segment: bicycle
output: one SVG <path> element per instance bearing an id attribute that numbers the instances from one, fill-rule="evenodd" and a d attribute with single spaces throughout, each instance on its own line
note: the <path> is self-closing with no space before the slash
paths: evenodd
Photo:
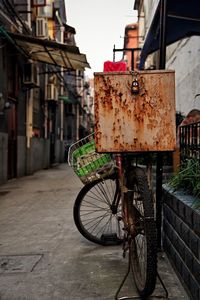
<path id="1" fill-rule="evenodd" d="M 123 244 L 123 256 L 128 250 L 128 271 L 116 294 L 115 300 L 130 270 L 134 278 L 139 295 L 144 299 L 153 293 L 157 276 L 165 291 L 167 299 L 168 293 L 157 271 L 157 227 L 158 231 L 158 241 L 160 241 L 161 217 L 160 193 L 162 172 L 157 167 L 158 172 L 157 181 L 156 205 L 154 203 L 151 188 L 151 170 L 146 174 L 141 166 L 132 164 L 132 156 L 139 154 L 143 157 L 149 153 L 154 153 L 174 151 L 176 143 L 175 118 L 175 72 L 171 70 L 143 70 L 145 71 L 107 72 L 94 73 L 94 119 L 95 141 L 83 140 L 71 148 L 69 160 L 75 171 L 85 185 L 76 199 L 74 207 L 74 218 L 77 228 L 84 237 L 93 242 L 104 245 Z M 156 207 L 157 220 L 155 221 L 154 206 Z M 73 150 L 77 145 L 79 149 Z M 98 153 L 94 152 L 96 147 Z M 131 299 L 126 297 L 122 299 Z"/>
<path id="2" fill-rule="evenodd" d="M 101 154 L 95 152 L 94 134 L 93 134 L 73 144 L 69 149 L 68 162 L 84 184 L 75 201 L 73 214 L 76 227 L 83 236 L 90 241 L 102 245 L 116 245 L 123 244 L 123 257 L 129 249 L 129 262 L 132 273 L 139 294 L 143 299 L 152 294 L 155 288 L 157 272 L 157 251 L 156 240 L 157 242 L 153 199 L 146 175 L 143 168 L 130 164 L 131 159 L 125 154 L 116 154 L 114 157 L 107 153 Z"/>

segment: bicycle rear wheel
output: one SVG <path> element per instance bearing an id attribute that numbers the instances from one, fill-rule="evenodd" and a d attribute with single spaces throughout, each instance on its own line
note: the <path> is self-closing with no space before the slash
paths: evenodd
<path id="1" fill-rule="evenodd" d="M 133 218 L 135 217 L 135 228 L 134 235 L 131 236 L 130 250 L 130 258 L 131 268 L 134 279 L 138 292 L 142 298 L 145 298 L 152 294 L 155 288 L 157 272 L 157 243 L 156 226 L 154 216 L 154 210 L 152 197 L 148 185 L 145 173 L 141 168 L 135 167 L 127 177 L 128 177 L 127 187 L 132 191 L 128 193 L 128 200 L 131 205 L 131 209 L 134 215 Z"/>
<path id="2" fill-rule="evenodd" d="M 102 245 L 113 245 L 120 244 L 123 239 L 123 235 L 121 217 L 120 190 L 118 180 L 113 176 L 106 178 L 95 181 L 84 186 L 78 195 L 75 202 L 74 207 L 74 220 L 77 228 L 82 235 L 87 239 L 92 242 Z"/>

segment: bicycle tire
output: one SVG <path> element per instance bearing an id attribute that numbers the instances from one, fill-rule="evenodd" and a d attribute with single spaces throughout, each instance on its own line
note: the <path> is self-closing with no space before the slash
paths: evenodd
<path id="1" fill-rule="evenodd" d="M 74 206 L 73 212 L 74 220 L 76 226 L 80 233 L 88 240 L 94 243 L 102 245 L 117 245 L 123 242 L 122 233 L 121 210 L 119 206 L 113 209 L 112 204 L 114 197 L 118 197 L 120 192 L 118 181 L 115 176 L 109 176 L 109 177 L 92 182 L 84 186 L 79 193 L 75 201 Z"/>
<path id="2" fill-rule="evenodd" d="M 139 215 L 136 219 L 136 230 L 134 236 L 131 237 L 130 250 L 130 258 L 131 268 L 136 287 L 141 298 L 145 298 L 151 295 L 155 289 L 157 273 L 157 242 L 156 225 L 154 215 L 154 207 L 151 193 L 149 189 L 146 176 L 143 170 L 139 167 L 135 167 L 128 176 L 127 188 L 133 190 L 127 194 L 129 198 L 128 200 L 132 207 L 135 211 L 134 216 Z"/>

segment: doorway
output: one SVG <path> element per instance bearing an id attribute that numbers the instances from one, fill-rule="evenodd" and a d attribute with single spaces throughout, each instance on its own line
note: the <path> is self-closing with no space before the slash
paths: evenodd
<path id="1" fill-rule="evenodd" d="M 8 120 L 8 174 L 7 172 L 8 179 L 11 179 L 16 177 L 17 175 L 17 114 L 16 103 L 14 102 L 12 102 L 10 107 L 7 112 Z"/>

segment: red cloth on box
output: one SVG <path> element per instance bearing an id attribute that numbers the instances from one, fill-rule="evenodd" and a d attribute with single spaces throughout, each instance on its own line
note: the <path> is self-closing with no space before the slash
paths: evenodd
<path id="1" fill-rule="evenodd" d="M 102 71 L 107 72 L 111 72 L 120 71 L 118 72 L 122 71 L 122 72 L 127 70 L 127 68 L 126 63 L 122 61 L 120 62 L 115 62 L 108 61 L 104 62 L 104 70 Z"/>

